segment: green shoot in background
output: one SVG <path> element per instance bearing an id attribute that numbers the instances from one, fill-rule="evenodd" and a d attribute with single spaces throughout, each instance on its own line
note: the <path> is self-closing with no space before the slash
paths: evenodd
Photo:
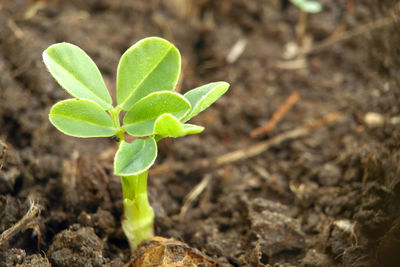
<path id="1" fill-rule="evenodd" d="M 322 5 L 316 0 L 290 0 L 291 3 L 295 5 L 300 9 L 305 12 L 310 13 L 317 13 L 321 11 L 322 9 Z"/>
<path id="2" fill-rule="evenodd" d="M 117 105 L 113 107 L 113 102 L 99 70 L 90 57 L 81 49 L 73 44 L 61 43 L 52 45 L 43 52 L 43 60 L 48 70 L 55 79 L 73 98 L 58 102 L 50 109 L 49 120 L 57 129 L 67 135 L 84 138 L 118 136 L 118 150 L 114 159 L 114 174 L 120 176 L 123 194 L 124 216 L 122 227 L 128 239 L 132 250 L 143 240 L 153 235 L 154 213 L 148 201 L 147 190 L 148 171 L 155 161 L 157 154 L 157 141 L 166 137 L 179 137 L 202 132 L 204 127 L 186 123 L 186 122 L 207 108 L 228 90 L 229 84 L 225 82 L 213 82 L 191 90 L 182 95 L 174 91 L 180 74 L 181 62 L 180 54 L 176 47 L 167 41 L 157 37 L 150 37 L 142 40 L 130 47 L 121 57 L 117 71 Z M 125 141 L 125 133 L 138 138 L 130 143 Z M 121 111 L 126 112 L 121 123 L 120 118 Z"/>
<path id="3" fill-rule="evenodd" d="M 300 46 L 303 42 L 303 39 L 306 32 L 307 22 L 309 12 L 310 13 L 319 13 L 322 9 L 322 5 L 316 0 L 290 0 L 291 3 L 296 6 L 300 9 L 300 12 L 299 19 L 296 26 L 296 36 L 297 42 Z"/>

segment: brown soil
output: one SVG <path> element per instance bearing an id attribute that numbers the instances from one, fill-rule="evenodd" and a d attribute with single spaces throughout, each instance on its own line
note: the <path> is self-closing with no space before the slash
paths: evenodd
<path id="1" fill-rule="evenodd" d="M 162 36 L 175 43 L 183 56 L 182 92 L 209 81 L 226 80 L 232 85 L 229 93 L 195 119 L 196 124 L 207 126 L 201 135 L 161 142 L 158 160 L 149 177 L 150 198 L 156 214 L 156 235 L 180 240 L 224 266 L 400 266 L 400 108 L 400 24 L 392 20 L 400 16 L 400 8 L 396 0 L 344 1 L 321 0 L 323 12 L 309 16 L 308 37 L 302 41 L 305 48 L 311 40 L 317 45 L 331 38 L 348 38 L 315 50 L 299 60 L 285 59 L 285 47 L 296 40 L 295 27 L 299 13 L 293 5 L 282 11 L 281 1 L 241 0 L 212 1 L 208 0 L 135 1 L 113 0 L 67 1 L 1 0 L 0 9 L 0 233 L 18 223 L 28 211 L 32 199 L 41 209 L 40 216 L 33 216 L 1 244 L 0 266 L 122 266 L 130 260 L 130 251 L 119 224 L 122 213 L 120 180 L 112 174 L 112 159 L 117 146 L 110 139 L 80 139 L 64 136 L 48 123 L 47 114 L 52 104 L 68 97 L 47 72 L 41 60 L 42 51 L 55 42 L 71 42 L 83 48 L 97 63 L 111 92 L 115 89 L 115 72 L 120 55 L 134 42 L 146 36 Z M 206 168 L 192 168 L 199 159 L 212 160 L 232 151 L 245 148 L 309 123 L 331 113 L 340 113 L 339 119 L 309 130 L 306 134 L 280 142 L 254 156 Z M 266 123 L 293 91 L 299 91 L 300 98 L 273 130 L 261 139 L 250 138 L 250 131 Z M 190 191 L 203 181 L 205 188 L 193 201 L 184 214 L 180 211 Z M 247 40 L 244 52 L 235 60 L 228 62 L 227 57 L 237 40 Z M 368 112 L 379 113 L 374 120 Z M 186 166 L 186 171 L 174 166 Z"/>

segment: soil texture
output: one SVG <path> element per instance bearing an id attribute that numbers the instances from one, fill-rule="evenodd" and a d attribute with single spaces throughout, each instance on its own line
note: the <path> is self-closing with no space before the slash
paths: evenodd
<path id="1" fill-rule="evenodd" d="M 154 255 L 184 253 L 172 261 L 163 259 L 166 266 L 400 266 L 400 91 L 400 4 L 396 0 L 338 1 L 321 0 L 323 11 L 308 16 L 305 36 L 296 36 L 296 26 L 300 16 L 299 10 L 287 1 L 237 0 L 212 1 L 208 0 L 133 1 L 115 0 L 62 1 L 52 0 L 0 0 L 0 266 L 132 266 L 137 259 L 149 265 L 155 260 L 139 251 L 132 257 L 120 225 L 123 214 L 121 185 L 118 177 L 113 175 L 112 166 L 116 145 L 112 139 L 79 139 L 63 135 L 48 122 L 48 113 L 52 105 L 68 96 L 46 70 L 41 58 L 44 49 L 55 42 L 68 42 L 78 45 L 90 55 L 99 67 L 111 94 L 115 99 L 115 77 L 119 58 L 126 49 L 142 38 L 150 36 L 164 37 L 176 45 L 182 54 L 182 75 L 177 89 L 183 92 L 209 82 L 224 80 L 231 84 L 231 90 L 208 110 L 196 117 L 193 123 L 207 127 L 201 135 L 160 141 L 158 161 L 149 174 L 149 196 L 156 215 L 155 233 L 166 238 L 167 244 L 159 245 L 160 237 L 146 242 Z M 251 135 L 254 129 L 275 121 L 273 127 L 257 136 Z M 291 105 L 287 100 L 293 94 L 298 95 Z M 196 258 L 183 263 L 189 254 Z"/>

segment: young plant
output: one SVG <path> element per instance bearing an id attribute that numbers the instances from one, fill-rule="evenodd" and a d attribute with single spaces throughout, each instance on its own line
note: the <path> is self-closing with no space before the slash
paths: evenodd
<path id="1" fill-rule="evenodd" d="M 316 0 L 290 0 L 291 3 L 296 6 L 300 9 L 300 14 L 298 22 L 296 27 L 297 43 L 301 45 L 303 41 L 304 35 L 306 31 L 306 29 L 308 13 L 319 13 L 322 9 L 322 5 Z"/>
<path id="2" fill-rule="evenodd" d="M 148 170 L 153 164 L 157 155 L 157 141 L 167 137 L 178 137 L 203 132 L 203 127 L 186 123 L 193 117 L 208 107 L 228 90 L 229 84 L 225 82 L 214 82 L 192 89 L 183 95 L 174 91 L 180 74 L 181 62 L 180 54 L 176 47 L 164 39 L 153 37 L 142 40 L 133 45 L 122 55 L 117 69 L 116 102 L 115 107 L 98 68 L 88 55 L 81 49 L 73 44 L 61 43 L 52 45 L 43 52 L 43 61 L 54 78 L 73 98 L 58 102 L 50 109 L 49 120 L 56 128 L 65 134 L 76 137 L 117 137 L 119 147 L 114 159 L 114 174 L 121 177 L 124 211 L 122 227 L 133 250 L 141 241 L 153 235 L 154 212 L 148 202 L 147 189 Z M 125 133 L 137 138 L 131 143 L 125 142 Z M 121 126 L 120 117 L 124 114 Z"/>

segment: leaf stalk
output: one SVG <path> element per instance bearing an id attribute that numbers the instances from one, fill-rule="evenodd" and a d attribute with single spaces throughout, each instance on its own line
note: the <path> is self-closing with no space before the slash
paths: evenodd
<path id="1" fill-rule="evenodd" d="M 114 128 L 115 126 L 116 131 L 115 135 L 119 138 L 118 145 L 119 146 L 121 142 L 125 140 L 124 135 L 125 131 L 124 130 L 121 126 L 119 116 L 120 111 L 121 113 L 121 108 L 117 106 L 117 107 L 114 108 L 110 110 L 109 111 L 110 114 L 113 122 Z"/>

